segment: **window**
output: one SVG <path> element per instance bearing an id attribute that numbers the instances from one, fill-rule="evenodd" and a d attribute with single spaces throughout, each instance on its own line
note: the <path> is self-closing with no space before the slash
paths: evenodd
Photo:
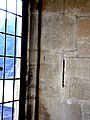
<path id="1" fill-rule="evenodd" d="M 21 43 L 22 35 L 21 37 L 22 25 L 22 1 L 20 0 L 0 0 L 0 67 L 2 68 L 0 72 L 0 120 L 18 120 L 19 109 L 19 105 L 20 87 L 20 77 L 21 53 Z"/>

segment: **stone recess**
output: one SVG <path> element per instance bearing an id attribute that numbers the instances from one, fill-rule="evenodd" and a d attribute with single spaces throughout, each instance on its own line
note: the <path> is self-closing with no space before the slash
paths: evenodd
<path id="1" fill-rule="evenodd" d="M 67 58 L 66 61 L 65 77 L 65 86 L 66 90 L 65 88 L 67 98 L 70 99 L 74 98 L 80 100 L 89 100 L 90 98 L 90 59 L 86 58 L 87 59 L 83 58 Z"/>
<path id="2" fill-rule="evenodd" d="M 75 26 L 75 21 L 74 21 L 70 18 L 67 16 L 65 16 L 61 14 L 62 15 L 58 14 L 43 14 L 42 19 L 42 33 L 41 40 L 42 50 L 60 51 L 63 50 L 74 50 L 75 48 L 75 40 L 76 42 L 75 33 L 76 32 L 75 29 L 76 31 Z"/>

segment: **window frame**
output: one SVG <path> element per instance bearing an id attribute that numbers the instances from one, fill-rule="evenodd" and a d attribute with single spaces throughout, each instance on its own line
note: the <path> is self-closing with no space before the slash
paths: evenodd
<path id="1" fill-rule="evenodd" d="M 20 94 L 19 109 L 19 120 L 25 120 L 25 108 L 26 94 L 26 80 L 27 66 L 27 48 L 28 34 L 28 13 L 29 9 L 28 11 L 29 5 L 29 0 L 23 0 L 22 3 L 22 38 L 21 42 L 22 40 L 21 45 L 21 72 L 20 77 L 21 75 L 20 84 Z"/>

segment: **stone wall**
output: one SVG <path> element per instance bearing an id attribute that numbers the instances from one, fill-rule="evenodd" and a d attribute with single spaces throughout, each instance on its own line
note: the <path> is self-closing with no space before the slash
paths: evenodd
<path id="1" fill-rule="evenodd" d="M 43 0 L 42 23 L 41 45 L 41 56 L 40 71 L 39 102 L 39 120 L 90 120 L 90 0 Z M 64 68 L 63 65 L 63 59 L 65 62 Z M 64 79 L 64 86 L 62 86 L 62 83 Z"/>

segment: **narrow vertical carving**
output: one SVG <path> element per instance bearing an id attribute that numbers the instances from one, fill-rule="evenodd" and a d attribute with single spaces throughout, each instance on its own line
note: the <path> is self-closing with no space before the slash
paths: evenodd
<path id="1" fill-rule="evenodd" d="M 62 85 L 63 89 L 65 85 L 64 81 L 65 83 L 64 79 L 65 69 L 65 59 L 63 59 L 63 67 L 62 80 Z"/>

